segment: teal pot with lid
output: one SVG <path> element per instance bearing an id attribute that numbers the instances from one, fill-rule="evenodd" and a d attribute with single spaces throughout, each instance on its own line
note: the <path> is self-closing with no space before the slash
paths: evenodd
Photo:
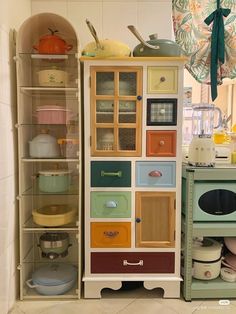
<path id="1" fill-rule="evenodd" d="M 149 36 L 150 40 L 146 41 L 144 40 L 137 30 L 133 25 L 129 25 L 128 28 L 135 36 L 140 42 L 140 44 L 135 47 L 133 51 L 133 56 L 136 57 L 173 57 L 180 56 L 181 54 L 181 49 L 179 45 L 173 41 L 165 39 L 159 39 L 157 38 L 157 34 L 153 34 Z"/>
<path id="2" fill-rule="evenodd" d="M 68 191 L 71 183 L 71 171 L 58 169 L 59 170 L 53 170 L 39 171 L 39 189 L 41 192 L 54 193 L 60 193 Z"/>

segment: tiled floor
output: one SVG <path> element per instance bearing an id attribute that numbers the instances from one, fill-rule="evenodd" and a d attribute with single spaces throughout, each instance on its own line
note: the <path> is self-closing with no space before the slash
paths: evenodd
<path id="1" fill-rule="evenodd" d="M 163 299 L 159 290 L 157 289 L 150 291 L 146 290 L 143 288 L 138 288 L 136 289 L 121 291 L 104 290 L 101 299 L 83 299 L 76 301 L 18 301 L 13 310 L 8 314 L 119 314 L 193 314 L 224 314 L 236 314 L 236 300 L 230 300 L 230 304 L 226 305 L 220 305 L 218 300 L 197 300 L 190 302 L 186 302 L 182 299 Z"/>

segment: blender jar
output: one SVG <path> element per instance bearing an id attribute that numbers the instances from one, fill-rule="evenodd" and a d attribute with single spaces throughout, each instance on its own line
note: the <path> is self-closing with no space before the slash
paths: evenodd
<path id="1" fill-rule="evenodd" d="M 222 123 L 221 110 L 217 107 L 211 104 L 202 104 L 198 105 L 194 105 L 193 108 L 192 132 L 193 136 L 207 137 L 211 137 L 213 134 L 213 130 L 214 128 L 218 128 L 221 124 Z M 215 118 L 215 114 L 216 110 L 218 113 L 217 125 L 215 127 L 214 124 Z"/>

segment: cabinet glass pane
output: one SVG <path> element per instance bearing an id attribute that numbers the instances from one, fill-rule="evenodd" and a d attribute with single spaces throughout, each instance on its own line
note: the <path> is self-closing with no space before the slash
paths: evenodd
<path id="1" fill-rule="evenodd" d="M 97 137 L 96 149 L 99 150 L 106 150 L 104 151 L 110 150 L 114 150 L 114 130 L 111 128 L 98 128 L 97 130 L 96 139 Z"/>
<path id="2" fill-rule="evenodd" d="M 32 228 L 43 229 L 41 228 L 53 229 L 64 228 L 62 229 L 72 228 L 76 228 L 76 221 L 78 221 L 78 195 L 52 194 L 47 194 L 41 195 L 25 195 L 21 197 L 20 204 L 24 209 L 21 213 L 21 217 L 22 225 L 25 231 L 26 231 Z"/>
<path id="3" fill-rule="evenodd" d="M 99 123 L 113 123 L 114 119 L 114 101 L 112 100 L 97 100 L 96 103 L 96 122 Z"/>
<path id="4" fill-rule="evenodd" d="M 123 100 L 119 101 L 119 123 L 136 123 L 136 101 L 130 101 Z"/>
<path id="5" fill-rule="evenodd" d="M 126 150 L 130 151 L 131 150 L 135 150 L 136 148 L 136 129 L 132 128 L 120 128 L 119 131 L 119 150 Z"/>
<path id="6" fill-rule="evenodd" d="M 114 95 L 114 72 L 96 72 L 96 94 L 99 95 Z"/>
<path id="7" fill-rule="evenodd" d="M 79 175 L 77 167 L 77 162 L 61 162 L 59 159 L 58 162 L 45 160 L 46 161 L 32 161 L 29 159 L 24 160 L 26 161 L 22 161 L 22 172 L 20 188 L 20 194 L 25 195 L 77 195 L 79 190 Z"/>
<path id="8" fill-rule="evenodd" d="M 34 230 L 34 232 L 30 232 L 26 230 L 26 232 L 22 236 L 23 243 L 28 245 L 22 246 L 24 247 L 22 257 L 24 263 L 50 263 L 52 259 L 57 263 L 69 263 L 74 265 L 78 265 L 78 239 L 76 239 L 76 232 L 66 232 L 62 231 L 56 232 L 50 232 L 45 232 Z M 64 238 L 64 244 L 60 243 L 60 240 L 53 240 L 58 238 Z M 42 236 L 52 240 L 41 240 Z M 59 241 L 56 243 L 54 242 Z"/>
<path id="9" fill-rule="evenodd" d="M 131 95 L 135 96 L 136 95 L 137 85 L 137 73 L 135 72 L 120 72 L 119 75 L 119 95 Z"/>
<path id="10" fill-rule="evenodd" d="M 45 58 L 45 54 L 43 57 L 39 54 L 21 53 L 19 56 L 19 63 L 20 87 L 52 87 L 62 88 L 69 87 L 77 87 L 78 72 L 77 59 L 74 54 L 62 55 L 62 59 L 55 58 Z"/>
<path id="11" fill-rule="evenodd" d="M 19 153 L 19 157 L 22 158 L 35 159 L 33 158 L 50 159 L 78 159 L 80 147 L 79 146 L 79 128 L 77 124 L 63 125 L 64 124 L 44 125 L 36 124 L 34 125 L 24 125 L 19 129 L 19 133 L 22 139 L 25 144 L 20 146 Z"/>
<path id="12" fill-rule="evenodd" d="M 19 101 L 21 104 L 21 108 L 18 112 L 18 123 L 23 125 L 24 124 L 54 124 L 59 125 L 63 124 L 78 123 L 79 118 L 78 109 L 78 105 L 77 88 L 69 89 L 62 88 L 55 90 L 52 88 L 47 89 L 45 88 L 40 89 L 32 87 L 21 87 L 19 97 Z"/>

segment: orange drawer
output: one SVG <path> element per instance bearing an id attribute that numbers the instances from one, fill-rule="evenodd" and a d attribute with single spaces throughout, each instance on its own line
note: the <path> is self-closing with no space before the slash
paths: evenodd
<path id="1" fill-rule="evenodd" d="M 147 140 L 146 155 L 152 157 L 172 157 L 176 156 L 176 131 L 147 131 Z"/>
<path id="2" fill-rule="evenodd" d="M 118 223 L 114 222 L 92 222 L 91 225 L 91 247 L 94 248 L 127 248 L 131 247 L 131 223 L 127 222 Z"/>
<path id="3" fill-rule="evenodd" d="M 154 273 L 158 274 L 165 273 L 174 273 L 175 254 L 172 252 L 91 252 L 91 273 Z"/>

